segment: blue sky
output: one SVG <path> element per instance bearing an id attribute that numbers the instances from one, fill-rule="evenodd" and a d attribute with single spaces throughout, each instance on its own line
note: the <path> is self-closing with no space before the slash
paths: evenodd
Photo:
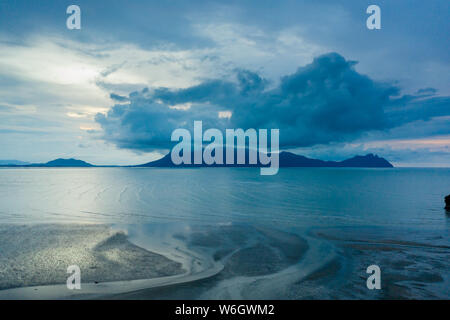
<path id="1" fill-rule="evenodd" d="M 198 120 L 219 128 L 233 127 L 280 128 L 280 142 L 283 148 L 307 155 L 328 159 L 341 159 L 355 154 L 376 153 L 401 166 L 450 166 L 450 98 L 449 1 L 423 1 L 193 1 L 0 1 L 0 159 L 15 159 L 33 162 L 47 161 L 57 157 L 75 157 L 97 164 L 136 164 L 155 159 L 164 153 L 172 130 Z M 365 9 L 371 4 L 379 4 L 382 16 L 382 30 L 367 30 Z M 66 8 L 73 3 L 81 7 L 82 30 L 68 30 Z"/>

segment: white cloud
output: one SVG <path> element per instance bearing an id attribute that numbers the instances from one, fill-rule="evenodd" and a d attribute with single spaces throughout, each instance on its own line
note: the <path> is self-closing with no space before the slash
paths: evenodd
<path id="1" fill-rule="evenodd" d="M 307 40 L 301 34 L 301 30 L 297 28 L 290 28 L 275 32 L 268 32 L 251 26 L 234 23 L 211 23 L 209 24 L 196 24 L 195 29 L 198 34 L 211 40 L 215 43 L 214 48 L 211 53 L 217 56 L 220 60 L 223 66 L 227 66 L 231 65 L 235 67 L 261 71 L 264 76 L 276 80 L 282 75 L 293 72 L 297 67 L 310 63 L 315 56 L 325 53 L 326 49 Z"/>

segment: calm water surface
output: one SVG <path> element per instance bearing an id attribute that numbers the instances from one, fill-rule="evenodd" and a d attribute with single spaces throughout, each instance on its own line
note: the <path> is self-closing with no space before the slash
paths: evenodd
<path id="1" fill-rule="evenodd" d="M 450 169 L 414 169 L 406 168 L 384 169 L 284 168 L 276 176 L 261 176 L 258 169 L 220 168 L 182 169 L 128 168 L 68 168 L 46 169 L 34 168 L 30 169 L 0 169 L 0 222 L 12 223 L 73 222 L 144 223 L 171 221 L 214 223 L 219 222 L 253 222 L 295 226 L 332 226 L 355 225 L 406 226 L 416 228 L 447 229 L 450 222 L 443 209 L 443 197 L 450 192 Z"/>

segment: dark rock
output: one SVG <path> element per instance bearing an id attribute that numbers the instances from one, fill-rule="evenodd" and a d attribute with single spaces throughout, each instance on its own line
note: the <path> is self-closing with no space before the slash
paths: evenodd
<path id="1" fill-rule="evenodd" d="M 445 198 L 445 203 L 446 205 L 445 204 L 445 209 L 450 212 L 450 195 L 447 195 Z"/>

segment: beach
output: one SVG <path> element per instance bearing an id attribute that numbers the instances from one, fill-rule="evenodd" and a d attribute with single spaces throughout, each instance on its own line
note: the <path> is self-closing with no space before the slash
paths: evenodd
<path id="1" fill-rule="evenodd" d="M 0 225 L 0 241 L 1 245 L 0 266 L 0 299 L 28 298 L 32 299 L 51 298 L 71 298 L 146 297 L 145 290 L 202 280 L 219 275 L 222 279 L 263 276 L 274 274 L 296 263 L 307 249 L 307 244 L 297 236 L 271 230 L 226 226 L 215 226 L 185 230 L 167 228 L 167 232 L 177 230 L 176 233 L 169 233 L 173 243 L 168 243 L 168 238 L 162 239 L 159 232 L 150 233 L 145 241 L 147 247 L 152 247 L 157 251 L 165 251 L 167 256 L 173 256 L 174 260 L 170 259 L 163 255 L 140 247 L 129 241 L 127 233 L 106 225 L 72 225 L 45 224 L 32 226 L 26 225 Z M 82 290 L 68 290 L 65 285 L 68 275 L 66 270 L 69 265 L 79 265 L 81 272 Z"/>
<path id="2" fill-rule="evenodd" d="M 374 228 L 314 228 L 301 235 L 268 227 L 233 224 L 215 225 L 157 224 L 124 226 L 81 224 L 44 224 L 40 225 L 0 225 L 0 299 L 336 299 L 340 298 L 359 299 L 407 299 L 412 297 L 445 299 L 448 295 L 449 282 L 447 261 L 450 249 L 445 238 L 431 239 L 426 236 L 416 236 L 416 241 L 406 241 L 404 235 L 392 232 L 386 238 L 386 230 Z M 365 286 L 365 267 L 375 261 L 383 271 L 383 291 L 369 291 Z M 79 265 L 81 272 L 81 290 L 69 290 L 66 285 L 67 274 L 66 270 L 68 265 Z"/>
<path id="3" fill-rule="evenodd" d="M 82 279 L 84 283 L 96 283 L 112 281 L 143 279 L 175 275 L 183 272 L 180 263 L 172 261 L 161 255 L 143 249 L 129 242 L 126 235 L 119 231 L 113 231 L 110 227 L 103 225 L 54 225 L 27 226 L 5 225 L 0 226 L 0 290 L 21 287 L 27 287 L 43 285 L 64 284 L 68 276 L 67 267 L 73 265 L 79 266 L 82 271 Z"/>

